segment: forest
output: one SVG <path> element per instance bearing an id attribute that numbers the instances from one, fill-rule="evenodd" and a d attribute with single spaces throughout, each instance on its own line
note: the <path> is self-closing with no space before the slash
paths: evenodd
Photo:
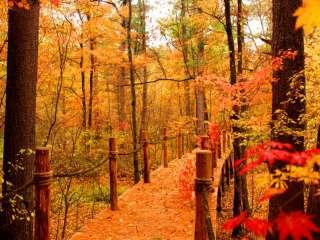
<path id="1" fill-rule="evenodd" d="M 320 64 L 318 40 L 320 41 L 320 0 L 6 0 L 0 2 L 0 217 L 0 240 L 213 240 L 226 239 L 307 240 L 320 239 L 320 99 L 319 88 Z"/>

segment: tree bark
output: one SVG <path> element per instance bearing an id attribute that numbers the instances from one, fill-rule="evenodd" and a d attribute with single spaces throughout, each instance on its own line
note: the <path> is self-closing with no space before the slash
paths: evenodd
<path id="1" fill-rule="evenodd" d="M 285 59 L 282 67 L 273 71 L 273 76 L 275 80 L 272 85 L 272 135 L 271 137 L 273 141 L 278 141 L 292 144 L 297 151 L 304 151 L 304 138 L 303 134 L 298 135 L 292 131 L 297 131 L 303 133 L 305 126 L 301 119 L 301 115 L 305 113 L 306 109 L 305 102 L 305 87 L 304 64 L 304 49 L 303 30 L 295 30 L 296 19 L 293 15 L 298 8 L 302 5 L 302 0 L 283 0 L 281 1 L 273 0 L 273 8 L 272 6 L 273 21 L 272 56 L 275 58 L 281 56 L 281 52 L 289 50 L 296 51 L 297 56 L 293 59 Z M 298 210 L 303 211 L 304 205 L 303 184 L 295 182 L 289 182 L 287 191 L 283 194 L 273 197 L 269 203 L 269 220 L 274 219 L 280 211 L 289 212 Z M 284 113 L 291 121 L 285 126 L 279 126 L 279 120 L 284 115 L 280 113 Z M 271 172 L 277 169 L 285 167 L 279 163 L 269 167 Z M 266 239 L 277 239 L 276 233 L 273 236 L 269 235 Z M 284 132 L 283 129 L 291 128 L 291 132 Z"/>
<path id="2" fill-rule="evenodd" d="M 148 81 L 148 72 L 147 67 L 145 64 L 143 67 L 143 84 L 144 82 L 142 89 L 142 102 L 141 123 L 141 132 L 148 129 L 147 123 L 148 107 L 148 84 L 145 83 Z M 145 57 L 147 53 L 147 45 L 146 38 L 147 40 L 146 31 L 146 10 L 145 1 L 143 0 L 139 0 L 138 2 L 140 15 L 141 27 L 141 43 L 142 41 L 141 47 L 142 53 Z"/>
<path id="3" fill-rule="evenodd" d="M 30 10 L 20 9 L 16 8 L 8 10 L 8 44 L 7 67 L 6 108 L 5 126 L 4 135 L 4 159 L 3 163 L 4 181 L 2 189 L 3 195 L 5 199 L 2 205 L 3 213 L 0 219 L 1 223 L 0 232 L 0 239 L 9 240 L 33 240 L 33 221 L 27 221 L 27 215 L 20 220 L 19 216 L 11 217 L 14 215 L 13 208 L 20 210 L 25 210 L 28 217 L 34 209 L 34 192 L 32 187 L 28 187 L 18 192 L 23 198 L 21 204 L 18 200 L 17 206 L 13 207 L 9 202 L 8 193 L 12 190 L 23 186 L 33 180 L 34 162 L 35 157 L 34 153 L 28 154 L 28 149 L 35 150 L 35 123 L 36 101 L 36 90 L 38 59 L 39 7 L 39 1 L 28 1 L 30 5 Z M 19 166 L 23 169 L 14 169 Z"/>
<path id="4" fill-rule="evenodd" d="M 132 15 L 132 2 L 133 1 L 129 0 L 127 1 L 128 5 L 128 9 L 127 30 L 127 50 L 128 54 L 129 70 L 130 83 L 131 95 L 131 103 L 132 111 L 131 115 L 132 119 L 132 138 L 134 151 L 133 155 L 134 177 L 134 182 L 137 183 L 140 181 L 140 176 L 139 163 L 138 154 L 137 150 L 138 146 L 137 132 L 138 132 L 136 112 L 136 94 L 135 83 L 134 66 L 133 62 L 132 45 L 131 29 Z"/>
<path id="5" fill-rule="evenodd" d="M 88 112 L 88 127 L 91 128 L 92 128 L 93 122 L 93 107 L 94 89 L 94 81 L 97 73 L 96 72 L 96 57 L 95 57 L 93 52 L 95 49 L 95 44 L 96 46 L 95 39 L 91 37 L 90 38 L 89 42 L 90 46 L 90 67 L 89 86 L 89 93 Z"/>
<path id="6" fill-rule="evenodd" d="M 227 36 L 229 55 L 230 77 L 230 84 L 232 85 L 236 84 L 237 80 L 237 75 L 235 53 L 235 47 L 232 29 L 230 0 L 224 0 L 225 9 L 225 28 Z M 245 197 L 242 190 L 244 185 L 242 182 L 242 178 L 239 175 L 238 168 L 235 168 L 234 194 L 233 211 L 233 215 L 234 217 L 238 216 L 243 209 L 243 201 Z M 234 152 L 235 156 L 234 156 L 236 160 L 241 158 L 241 138 L 237 137 L 233 143 Z M 234 112 L 231 118 L 234 122 L 239 119 L 240 110 L 238 106 L 233 106 L 233 110 Z M 241 231 L 241 225 L 233 230 L 232 235 L 237 236 Z M 233 126 L 233 131 L 237 136 L 241 130 L 237 127 Z M 242 44 L 240 47 L 242 52 Z"/>
<path id="7" fill-rule="evenodd" d="M 225 22 L 226 20 L 225 28 L 227 35 L 228 46 L 229 52 L 229 56 L 230 74 L 230 82 L 232 85 L 236 83 L 236 76 L 237 78 L 235 55 L 235 48 L 232 30 L 231 13 L 231 11 L 230 0 L 224 0 L 225 8 L 224 7 L 225 13 Z"/>
<path id="8" fill-rule="evenodd" d="M 243 46 L 244 42 L 243 23 L 243 11 L 242 0 L 237 0 L 237 5 L 238 9 L 237 14 L 237 43 L 238 49 L 237 53 L 238 53 L 237 59 L 238 81 L 243 81 L 242 77 L 243 71 Z M 242 190 L 241 188 L 242 206 L 244 211 L 245 211 L 249 210 L 250 206 L 249 205 L 248 195 L 247 178 L 247 174 L 243 174 L 241 177 L 241 182 Z M 241 114 L 242 113 L 248 110 L 248 106 L 247 105 L 243 105 L 240 109 Z M 245 150 L 243 146 L 240 152 L 240 156 L 241 158 Z M 246 160 L 245 162 L 242 164 L 246 164 Z M 242 131 L 244 130 L 239 130 Z"/>
<path id="9" fill-rule="evenodd" d="M 81 80 L 81 84 L 82 94 L 81 98 L 82 104 L 82 126 L 85 130 L 87 126 L 87 113 L 86 94 L 86 83 L 84 67 L 84 53 L 83 38 L 83 34 L 81 34 L 80 51 L 80 62 Z"/>
<path id="10" fill-rule="evenodd" d="M 187 8 L 185 0 L 181 0 L 181 11 L 180 16 L 181 34 L 180 38 L 182 50 L 184 65 L 185 78 L 190 78 L 191 76 L 189 69 L 188 60 L 189 62 L 188 55 L 187 32 L 187 27 L 185 22 L 186 18 L 186 8 Z M 191 103 L 190 88 L 190 84 L 188 80 L 183 83 L 184 87 L 185 108 L 185 114 L 188 118 L 192 116 Z"/>
<path id="11" fill-rule="evenodd" d="M 125 100 L 126 94 L 124 85 L 126 84 L 126 71 L 124 66 L 119 67 L 119 76 L 118 95 L 118 111 L 119 125 L 119 129 L 123 131 L 125 128 L 126 119 L 125 108 Z M 127 41 L 123 40 L 120 46 L 120 50 L 121 52 L 125 52 L 126 46 L 126 42 Z M 126 29 L 126 18 L 122 18 L 121 26 L 125 29 Z M 122 6 L 126 6 L 127 2 L 128 1 L 124 0 L 122 2 Z M 125 63 L 126 59 L 122 59 L 122 62 Z"/>

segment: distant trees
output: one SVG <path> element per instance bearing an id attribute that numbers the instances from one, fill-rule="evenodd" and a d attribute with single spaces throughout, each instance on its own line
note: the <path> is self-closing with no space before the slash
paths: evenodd
<path id="1" fill-rule="evenodd" d="M 1 218 L 0 239 L 7 240 L 19 240 L 24 239 L 29 240 L 33 240 L 33 222 L 31 218 L 34 205 L 34 198 L 33 187 L 27 186 L 33 179 L 35 140 L 35 122 L 36 100 L 36 92 L 38 57 L 39 6 L 39 2 L 36 0 L 27 2 L 30 9 L 19 8 L 15 6 L 8 11 L 8 42 L 7 65 L 6 105 L 5 118 L 4 145 L 4 158 L 3 165 L 4 181 L 2 189 L 4 200 L 2 204 L 3 212 Z M 15 193 L 19 195 L 11 194 L 17 189 L 22 189 Z"/>

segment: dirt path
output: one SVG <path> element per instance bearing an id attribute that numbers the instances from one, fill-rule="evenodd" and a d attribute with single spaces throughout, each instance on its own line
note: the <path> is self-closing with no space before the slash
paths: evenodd
<path id="1" fill-rule="evenodd" d="M 186 160 L 192 156 L 187 155 L 180 160 L 173 161 L 169 164 L 169 168 L 161 168 L 153 172 L 151 176 L 152 184 L 146 184 L 140 183 L 136 185 L 121 196 L 119 203 L 120 210 L 115 212 L 106 209 L 97 215 L 94 219 L 71 238 L 71 240 L 143 240 L 189 240 L 193 239 L 194 225 L 194 203 L 184 202 L 179 195 L 177 184 L 180 170 Z"/>

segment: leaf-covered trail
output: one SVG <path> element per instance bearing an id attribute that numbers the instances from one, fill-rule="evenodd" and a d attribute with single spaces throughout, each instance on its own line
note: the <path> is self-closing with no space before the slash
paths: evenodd
<path id="1" fill-rule="evenodd" d="M 71 238 L 73 240 L 125 240 L 169 240 L 179 239 L 184 240 L 193 239 L 194 225 L 194 203 L 185 202 L 181 199 L 178 188 L 179 171 L 187 159 L 194 156 L 187 154 L 182 159 L 173 161 L 169 164 L 169 168 L 161 168 L 153 172 L 151 176 L 151 183 L 147 184 L 139 183 L 122 195 L 119 200 L 120 211 L 113 211 L 106 209 L 99 213 L 94 219 Z"/>

